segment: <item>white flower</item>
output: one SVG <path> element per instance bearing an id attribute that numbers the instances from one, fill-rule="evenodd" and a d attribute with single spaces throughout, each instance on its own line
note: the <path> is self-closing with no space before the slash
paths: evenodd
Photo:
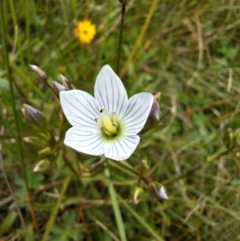
<path id="1" fill-rule="evenodd" d="M 63 111 L 67 119 L 73 127 L 68 130 L 64 142 L 65 145 L 83 153 L 96 156 L 104 154 L 108 158 L 119 161 L 127 159 L 135 150 L 140 140 L 138 134 L 143 127 L 149 115 L 153 102 L 153 95 L 149 93 L 140 93 L 133 96 L 128 100 L 126 91 L 120 79 L 114 72 L 108 64 L 102 67 L 97 77 L 94 89 L 94 94 L 95 98 L 86 92 L 80 90 L 60 91 L 60 100 Z"/>

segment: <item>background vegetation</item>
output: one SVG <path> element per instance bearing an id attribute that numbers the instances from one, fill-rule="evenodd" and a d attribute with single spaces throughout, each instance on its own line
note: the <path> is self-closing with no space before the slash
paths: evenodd
<path id="1" fill-rule="evenodd" d="M 137 185 L 137 177 L 111 163 L 110 168 L 113 182 L 116 190 L 128 240 L 166 240 L 170 241 L 189 240 L 240 240 L 240 194 L 238 132 L 239 125 L 240 63 L 239 57 L 240 35 L 240 3 L 236 0 L 205 0 L 201 1 L 185 0 L 176 1 L 172 0 L 127 0 L 126 5 L 125 21 L 123 31 L 119 73 L 130 96 L 136 92 L 147 91 L 153 93 L 161 92 L 160 107 L 165 114 L 170 109 L 169 113 L 161 122 L 159 128 L 147 134 L 136 151 L 126 163 L 135 169 L 143 159 L 147 160 L 150 168 L 147 173 L 156 181 L 164 183 L 169 195 L 169 200 L 161 203 L 151 198 L 146 191 L 141 200 L 136 206 L 132 201 L 134 189 Z M 101 67 L 108 62 L 116 71 L 121 11 L 122 6 L 119 1 L 72 0 L 68 1 L 58 0 L 37 1 L 29 0 L 4 1 L 1 4 L 0 92 L 0 137 L 2 158 L 0 180 L 0 240 L 70 240 L 120 240 L 119 231 L 115 221 L 107 184 L 107 179 L 101 167 L 93 167 L 99 158 L 86 158 L 63 146 L 64 135 L 69 125 L 62 114 L 58 99 L 42 79 L 28 66 L 35 63 L 47 73 L 49 85 L 58 79 L 60 72 L 69 79 L 75 87 L 92 93 L 96 76 Z M 88 19 L 96 26 L 97 34 L 91 44 L 83 45 L 73 36 L 73 29 L 77 21 Z M 47 120 L 42 126 L 34 125 L 22 115 L 21 109 L 24 102 L 43 112 Z M 36 173 L 32 170 L 42 160 L 49 164 L 45 171 Z M 19 205 L 21 216 L 16 210 Z M 28 190 L 26 186 L 26 177 L 28 181 Z"/>

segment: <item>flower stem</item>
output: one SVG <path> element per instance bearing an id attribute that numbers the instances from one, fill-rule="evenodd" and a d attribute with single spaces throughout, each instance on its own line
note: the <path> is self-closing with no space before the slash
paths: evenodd
<path id="1" fill-rule="evenodd" d="M 159 241 L 164 241 L 164 239 L 160 236 L 159 235 L 148 223 L 147 221 L 142 218 L 144 217 L 142 217 L 129 206 L 126 201 L 121 198 L 119 194 L 118 196 L 119 198 L 124 207 L 132 214 L 141 225 L 145 228 L 147 232 L 149 232 L 154 239 L 154 240 Z"/>
<path id="2" fill-rule="evenodd" d="M 30 45 L 31 47 L 30 42 L 30 2 L 29 0 L 25 0 L 25 14 L 26 20 L 25 18 L 26 24 L 26 34 L 27 46 L 29 46 L 27 49 L 27 56 L 26 54 L 27 58 L 27 65 L 29 65 L 30 56 Z"/>
<path id="3" fill-rule="evenodd" d="M 125 230 L 121 213 L 118 202 L 116 193 L 114 187 L 112 180 L 111 182 L 110 168 L 109 170 L 108 160 L 106 160 L 105 165 L 105 171 L 104 171 L 106 176 L 108 180 L 108 185 L 110 196 L 112 203 L 114 213 L 115 217 L 115 218 L 119 232 L 121 240 L 122 241 L 127 241 Z"/>
<path id="4" fill-rule="evenodd" d="M 128 166 L 125 164 L 121 162 L 119 162 L 113 161 L 115 162 L 111 162 L 111 166 L 112 165 L 119 168 L 120 166 L 120 169 L 124 169 L 136 176 L 145 183 L 148 184 L 152 181 L 151 177 L 147 174 L 142 174 L 132 168 L 133 167 Z"/>
<path id="5" fill-rule="evenodd" d="M 152 18 L 155 8 L 157 4 L 158 0 L 153 0 L 151 3 L 149 11 L 146 19 L 142 27 L 141 31 L 136 40 L 134 45 L 133 49 L 130 54 L 121 71 L 120 76 L 121 77 L 123 77 L 124 76 L 126 72 L 128 67 L 137 51 L 140 44 L 144 36 Z"/>
<path id="6" fill-rule="evenodd" d="M 22 142 L 20 134 L 20 129 L 18 115 L 16 106 L 14 90 L 12 77 L 11 76 L 11 68 L 8 54 L 7 39 L 6 22 L 5 24 L 6 15 L 5 17 L 6 9 L 6 5 L 4 7 L 4 2 L 0 0 L 0 18 L 2 34 L 3 50 L 4 55 L 5 59 L 4 60 L 6 67 L 7 76 L 9 83 L 12 109 L 13 111 L 15 124 L 17 136 L 17 141 L 19 149 L 20 155 L 20 160 L 21 162 L 24 179 L 25 185 L 27 191 L 27 195 L 29 203 L 31 215 L 32 216 L 33 224 L 35 229 L 38 230 L 38 227 L 35 214 L 34 207 L 28 183 L 28 179 L 27 174 L 25 167 L 25 164 L 23 151 Z M 5 3 L 6 4 L 6 0 Z"/>
<path id="7" fill-rule="evenodd" d="M 228 148 L 230 149 L 225 150 L 227 149 L 221 150 L 223 149 L 218 150 L 216 153 L 211 156 L 207 157 L 207 161 L 210 162 L 214 161 L 214 160 L 218 159 L 223 156 L 229 153 L 232 149 L 233 148 Z"/>
<path id="8" fill-rule="evenodd" d="M 76 177 L 79 181 L 80 177 L 80 172 L 79 174 L 73 166 L 71 162 L 65 152 L 63 152 L 63 160 L 65 164 Z"/>
<path id="9" fill-rule="evenodd" d="M 117 60 L 116 69 L 116 73 L 119 74 L 119 70 L 121 55 L 121 48 L 122 38 L 124 26 L 125 11 L 126 9 L 126 0 L 122 0 L 121 2 L 120 0 L 122 7 L 121 13 L 120 30 L 119 36 L 118 47 Z"/>
<path id="10" fill-rule="evenodd" d="M 65 183 L 64 181 L 63 186 L 60 192 L 60 195 L 58 199 L 56 204 L 53 209 L 50 217 L 47 223 L 44 234 L 43 235 L 42 241 L 47 241 L 53 224 L 57 216 L 58 211 L 62 202 L 64 196 L 69 185 L 71 179 L 72 178 L 68 177 L 65 179 Z"/>

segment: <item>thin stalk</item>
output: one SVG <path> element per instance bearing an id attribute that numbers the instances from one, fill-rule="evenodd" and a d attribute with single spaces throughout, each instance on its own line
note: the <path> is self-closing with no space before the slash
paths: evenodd
<path id="1" fill-rule="evenodd" d="M 146 230 L 150 234 L 151 234 L 154 239 L 154 240 L 159 241 L 164 241 L 164 239 L 158 235 L 158 233 L 147 223 L 149 222 L 145 220 L 136 212 L 120 197 L 120 196 L 119 194 L 118 197 L 123 205 L 136 219 Z"/>
<path id="2" fill-rule="evenodd" d="M 121 2 L 120 0 L 122 7 L 121 13 L 120 30 L 119 36 L 118 47 L 117 59 L 116 68 L 116 73 L 119 74 L 119 69 L 121 56 L 121 52 L 122 38 L 124 26 L 125 13 L 126 7 L 126 0 L 122 0 Z"/>
<path id="3" fill-rule="evenodd" d="M 179 180 L 184 178 L 184 177 L 192 175 L 198 170 L 203 167 L 204 164 L 197 164 L 197 165 L 186 172 L 179 175 L 174 176 L 168 179 L 163 181 L 162 184 L 165 186 L 169 186 L 173 183 Z"/>
<path id="4" fill-rule="evenodd" d="M 26 33 L 27 47 L 28 45 L 27 52 L 27 65 L 29 64 L 30 58 L 30 0 L 25 0 L 25 9 L 26 25 Z"/>
<path id="5" fill-rule="evenodd" d="M 65 181 L 60 192 L 60 197 L 58 199 L 56 204 L 53 209 L 50 217 L 47 223 L 44 234 L 43 235 L 42 241 L 47 241 L 52 227 L 57 216 L 58 212 L 59 209 L 65 194 L 70 182 L 70 177 L 67 177 L 65 180 Z"/>
<path id="6" fill-rule="evenodd" d="M 18 67 L 13 61 L 11 64 L 11 68 L 20 76 L 26 85 L 31 87 L 31 88 L 34 92 L 34 96 L 35 94 L 39 97 L 42 98 L 44 95 L 42 91 L 41 93 L 41 90 L 35 85 L 34 84 L 29 77 L 27 77 L 20 67 Z"/>
<path id="7" fill-rule="evenodd" d="M 75 21 L 77 18 L 77 10 L 78 8 L 77 7 L 76 0 L 71 0 L 71 6 L 73 14 Z"/>
<path id="8" fill-rule="evenodd" d="M 133 58 L 145 34 L 150 22 L 154 12 L 156 5 L 158 1 L 159 0 L 153 0 L 150 7 L 147 17 L 141 30 L 141 31 L 136 40 L 132 51 L 131 52 L 120 73 L 120 77 L 123 77 L 125 74 L 129 65 Z"/>
<path id="9" fill-rule="evenodd" d="M 213 162 L 214 160 L 218 159 L 223 156 L 229 153 L 232 149 L 233 148 L 230 148 L 226 150 L 221 150 L 221 149 L 216 152 L 216 153 L 211 156 L 207 157 L 207 161 L 209 162 Z"/>
<path id="10" fill-rule="evenodd" d="M 108 180 L 108 185 L 110 196 L 112 203 L 114 213 L 115 217 L 115 218 L 119 232 L 121 241 L 127 241 L 124 225 L 120 209 L 117 198 L 117 195 L 115 191 L 113 183 L 111 180 L 110 169 L 109 170 L 108 160 L 106 160 L 105 165 L 105 170 L 104 172 Z"/>
<path id="11" fill-rule="evenodd" d="M 148 184 L 152 181 L 151 177 L 146 174 L 143 174 L 137 171 L 121 162 L 112 162 L 110 163 L 114 166 L 118 166 L 122 169 L 124 169 L 130 172 L 136 176 L 141 180 L 147 184 Z"/>
<path id="12" fill-rule="evenodd" d="M 27 192 L 28 199 L 30 206 L 30 210 L 33 222 L 34 227 L 37 231 L 38 229 L 37 223 L 36 221 L 36 217 L 32 200 L 28 183 L 27 173 L 26 173 L 24 157 L 21 139 L 19 123 L 17 110 L 15 101 L 15 97 L 13 87 L 13 81 L 11 77 L 11 70 L 8 53 L 7 48 L 7 40 L 6 38 L 7 34 L 5 21 L 4 10 L 3 1 L 0 1 L 0 11 L 1 25 L 3 48 L 5 59 L 4 63 L 5 62 L 7 73 L 7 77 L 9 81 L 11 99 L 11 103 L 14 116 L 15 125 L 17 134 L 17 141 L 20 153 L 20 160 L 21 162 L 24 179 Z"/>
<path id="13" fill-rule="evenodd" d="M 14 7 L 13 0 L 10 0 L 9 3 L 12 16 L 12 20 L 15 28 L 17 25 L 17 21 L 15 9 Z"/>
<path id="14" fill-rule="evenodd" d="M 63 160 L 65 164 L 76 177 L 79 181 L 80 177 L 79 173 L 75 170 L 75 169 L 73 165 L 69 159 L 65 152 L 63 152 Z"/>
<path id="15" fill-rule="evenodd" d="M 14 56 L 17 48 L 18 42 L 18 30 L 17 19 L 15 10 L 13 0 L 10 0 L 9 3 L 10 11 L 12 16 L 12 20 L 14 28 L 14 41 L 12 51 L 11 57 L 12 55 L 10 62 L 14 59 Z"/>

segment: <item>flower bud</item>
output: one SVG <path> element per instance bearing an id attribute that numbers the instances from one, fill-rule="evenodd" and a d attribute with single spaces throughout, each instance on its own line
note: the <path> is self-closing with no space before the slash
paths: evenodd
<path id="1" fill-rule="evenodd" d="M 28 146 L 29 149 L 36 150 L 43 149 L 45 147 L 46 143 L 46 142 L 43 138 L 35 136 L 27 136 L 29 137 L 24 137 L 23 139 L 24 143 Z"/>
<path id="2" fill-rule="evenodd" d="M 61 74 L 59 75 L 59 79 L 62 84 L 65 88 L 69 89 L 69 82 L 67 78 Z"/>
<path id="3" fill-rule="evenodd" d="M 161 94 L 159 91 L 158 93 L 154 95 L 154 99 L 153 103 L 149 116 L 151 116 L 157 120 L 158 121 L 160 120 L 160 116 L 161 112 L 160 107 L 158 102 L 160 98 Z"/>
<path id="4" fill-rule="evenodd" d="M 154 99 L 149 115 L 144 127 L 141 133 L 143 133 L 156 126 L 158 123 L 160 119 L 160 116 L 161 112 L 160 107 L 158 101 L 160 97 L 161 93 L 159 91 L 154 97 Z"/>
<path id="5" fill-rule="evenodd" d="M 47 80 L 48 76 L 47 75 L 42 69 L 35 65 L 30 65 L 31 69 L 35 71 L 43 80 Z"/>
<path id="6" fill-rule="evenodd" d="M 157 200 L 161 202 L 163 202 L 169 199 L 166 190 L 163 185 L 157 182 L 151 182 L 148 186 L 148 188 L 147 188 L 150 195 Z"/>
<path id="7" fill-rule="evenodd" d="M 34 167 L 33 172 L 42 172 L 46 170 L 50 167 L 50 163 L 48 159 L 44 159 L 44 160 L 39 161 L 37 165 Z"/>
<path id="8" fill-rule="evenodd" d="M 149 115 L 147 122 L 150 121 L 152 122 L 157 121 L 157 123 L 160 119 L 160 114 L 161 112 L 160 107 L 158 103 L 159 102 L 154 101 Z"/>
<path id="9" fill-rule="evenodd" d="M 62 91 L 67 91 L 68 89 L 68 88 L 61 84 L 55 81 L 52 82 L 53 88 L 54 90 L 58 97 L 60 95 L 58 94 Z"/>
<path id="10" fill-rule="evenodd" d="M 38 151 L 38 155 L 43 156 L 47 156 L 53 153 L 54 152 L 53 149 L 50 148 L 50 147 L 46 147 L 42 149 L 43 150 Z"/>
<path id="11" fill-rule="evenodd" d="M 138 204 L 140 201 L 143 193 L 143 189 L 140 187 L 136 187 L 134 191 L 133 200 L 134 204 Z"/>
<path id="12" fill-rule="evenodd" d="M 31 106 L 27 104 L 23 104 L 22 112 L 26 120 L 30 122 L 32 124 L 38 126 L 42 126 L 46 123 L 46 119 L 43 114 L 42 112 Z"/>

